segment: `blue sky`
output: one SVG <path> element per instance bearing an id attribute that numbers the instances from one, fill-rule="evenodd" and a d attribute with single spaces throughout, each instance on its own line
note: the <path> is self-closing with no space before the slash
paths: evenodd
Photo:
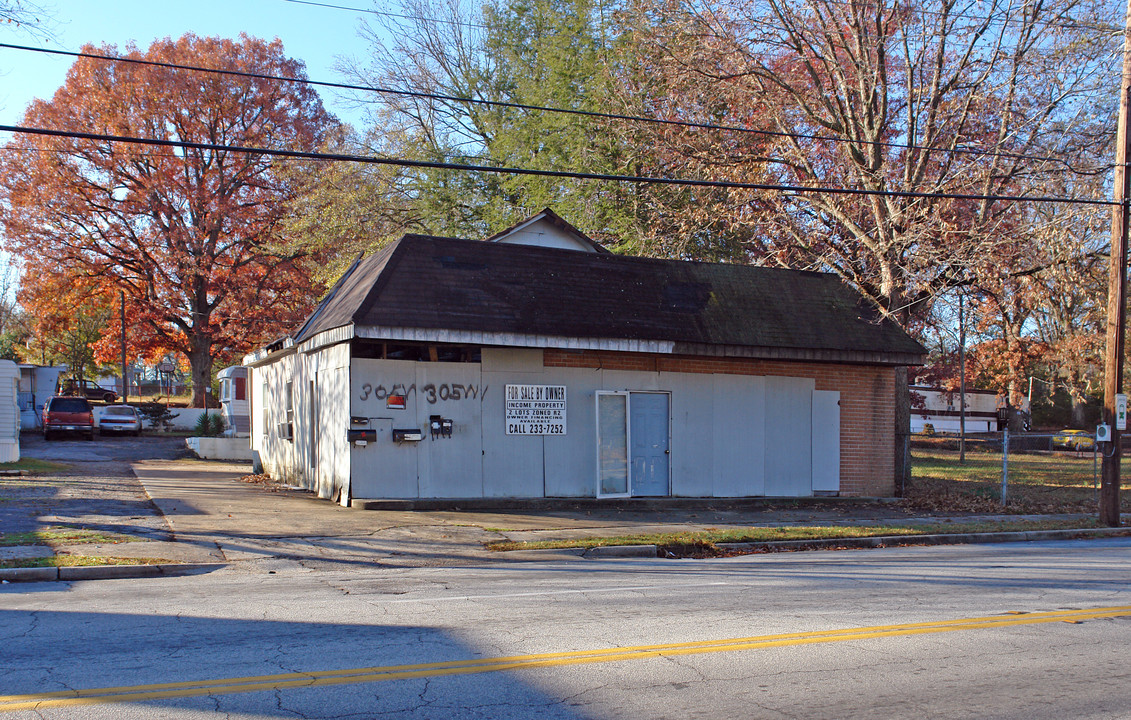
<path id="1" fill-rule="evenodd" d="M 0 24 L 0 42 L 75 51 L 87 43 L 123 46 L 133 40 L 142 51 L 156 38 L 178 37 L 188 32 L 203 36 L 237 37 L 241 32 L 266 39 L 280 38 L 288 56 L 305 61 L 308 75 L 312 80 L 342 81 L 332 69 L 338 56 L 365 57 L 368 45 L 357 36 L 359 20 L 366 13 L 296 3 L 285 0 L 95 0 L 39 0 L 50 9 L 54 40 L 49 42 Z M 62 83 L 73 58 L 0 48 L 0 124 L 19 125 L 26 106 L 35 98 L 50 98 Z M 358 125 L 361 116 L 336 99 L 332 92 L 319 91 L 327 108 L 343 120 Z M 372 0 L 328 0 L 332 4 L 372 9 Z M 0 271 L 13 261 L 7 254 L 0 252 Z M 9 141 L 8 133 L 0 133 L 0 145 Z"/>
<path id="2" fill-rule="evenodd" d="M 332 69 L 338 55 L 364 56 L 368 47 L 357 35 L 359 20 L 365 13 L 277 0 L 107 0 L 38 0 L 52 9 L 57 41 L 51 43 L 0 25 L 0 42 L 47 47 L 76 51 L 85 43 L 111 43 L 121 47 L 132 40 L 143 50 L 156 38 L 180 36 L 190 31 L 203 36 L 237 37 L 240 32 L 265 39 L 280 38 L 288 56 L 305 61 L 310 79 L 337 81 L 342 80 Z M 62 83 L 72 59 L 0 48 L 0 124 L 18 124 L 25 108 L 33 98 L 49 98 Z M 357 123 L 359 117 L 335 99 L 332 93 L 321 92 L 325 106 L 344 120 Z M 327 0 L 332 4 L 372 9 L 372 0 Z M 0 144 L 8 140 L 0 134 Z"/>

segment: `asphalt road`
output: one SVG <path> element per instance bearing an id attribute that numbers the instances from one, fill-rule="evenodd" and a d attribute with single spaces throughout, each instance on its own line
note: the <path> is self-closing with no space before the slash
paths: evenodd
<path id="1" fill-rule="evenodd" d="M 16 718 L 601 718 L 1126 718 L 1131 710 L 1131 539 L 763 555 L 708 561 L 621 560 L 323 572 L 303 569 L 252 572 L 235 568 L 180 578 L 0 585 L 0 714 Z"/>

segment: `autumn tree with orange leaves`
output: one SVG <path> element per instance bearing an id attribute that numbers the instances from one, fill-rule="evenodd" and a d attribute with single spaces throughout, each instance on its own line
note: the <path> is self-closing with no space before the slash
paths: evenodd
<path id="1" fill-rule="evenodd" d="M 24 350 L 28 360 L 66 364 L 72 376 L 79 379 L 97 377 L 114 358 L 99 358 L 96 347 L 108 328 L 117 300 L 97 284 L 77 283 L 62 274 L 34 272 L 25 274 L 16 299 L 28 314 L 31 334 L 34 342 Z"/>
<path id="2" fill-rule="evenodd" d="M 130 354 L 181 353 L 191 366 L 194 406 L 203 406 L 214 359 L 232 359 L 294 326 L 310 310 L 320 291 L 311 281 L 311 259 L 301 250 L 280 243 L 280 222 L 297 191 L 274 159 L 262 154 L 227 150 L 225 146 L 315 150 L 335 123 L 314 91 L 304 84 L 80 57 L 51 101 L 34 101 L 21 122 L 27 127 L 215 145 L 221 148 L 158 147 L 104 140 L 18 134 L 0 158 L 0 224 L 7 238 L 7 249 L 25 260 L 25 274 L 50 273 L 113 293 L 126 292 Z M 157 41 L 144 53 L 130 46 L 122 58 L 304 79 L 304 65 L 285 56 L 281 44 L 242 36 L 238 41 L 190 35 Z M 87 47 L 85 52 L 116 56 L 114 46 Z M 107 334 L 120 330 L 114 317 Z"/>

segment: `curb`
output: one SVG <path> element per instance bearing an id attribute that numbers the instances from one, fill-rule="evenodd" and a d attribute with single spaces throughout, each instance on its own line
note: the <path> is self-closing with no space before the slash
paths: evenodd
<path id="1" fill-rule="evenodd" d="M 879 536 L 860 538 L 797 540 L 742 543 L 717 543 L 715 547 L 724 550 L 759 552 L 784 552 L 829 549 L 862 549 L 901 546 L 918 546 L 1025 542 L 1131 536 L 1131 528 L 1091 528 L 1084 529 L 1050 530 L 980 533 L 963 533 L 908 536 Z M 629 557 L 660 558 L 658 545 L 645 545 L 597 546 L 585 549 L 575 556 L 582 557 Z M 563 549 L 513 551 L 540 555 L 552 553 L 561 553 Z M 677 556 L 670 556 L 675 559 L 684 559 Z"/>
<path id="2" fill-rule="evenodd" d="M 9 568 L 0 569 L 0 581 L 8 583 L 15 582 L 38 582 L 92 580 L 97 579 L 126 579 L 185 575 L 206 572 L 225 567 L 228 563 L 168 563 L 152 565 L 117 565 L 58 567 Z"/>
<path id="3" fill-rule="evenodd" d="M 998 543 L 1083 539 L 1099 537 L 1131 536 L 1131 528 L 1097 528 L 1091 529 L 1047 530 L 981 533 L 962 533 L 907 536 L 881 536 L 858 538 L 776 541 L 757 543 L 718 543 L 716 547 L 726 550 L 745 550 L 771 552 L 798 551 L 813 549 L 862 549 L 895 546 L 919 546 Z"/>
<path id="4" fill-rule="evenodd" d="M 596 546 L 588 549 L 580 555 L 582 557 L 641 557 L 656 558 L 658 554 L 658 547 L 654 544 L 648 545 L 606 546 Z"/>

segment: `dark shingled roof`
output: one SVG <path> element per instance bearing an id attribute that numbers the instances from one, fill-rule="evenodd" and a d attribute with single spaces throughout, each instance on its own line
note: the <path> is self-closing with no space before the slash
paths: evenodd
<path id="1" fill-rule="evenodd" d="M 359 260 L 335 286 L 295 336 L 299 343 L 322 331 L 350 324 L 358 325 L 629 340 L 670 341 L 680 345 L 745 347 L 774 350 L 807 350 L 923 356 L 925 350 L 894 323 L 881 317 L 863 297 L 833 275 L 744 265 L 663 260 L 447 238 L 408 235 L 374 255 Z"/>

